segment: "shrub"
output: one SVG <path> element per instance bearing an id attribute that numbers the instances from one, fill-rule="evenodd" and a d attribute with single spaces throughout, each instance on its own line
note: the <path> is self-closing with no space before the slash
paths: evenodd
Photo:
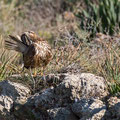
<path id="1" fill-rule="evenodd" d="M 104 77 L 104 79 L 105 79 L 108 86 L 109 92 L 112 94 L 120 94 L 120 54 L 119 56 L 120 50 L 119 43 L 117 42 L 119 39 L 119 35 L 118 37 L 112 36 L 111 37 L 108 35 L 102 35 L 95 40 L 98 40 L 97 45 L 99 46 L 96 46 L 93 48 L 95 52 L 96 56 L 90 58 L 92 59 L 88 60 L 91 61 L 91 65 L 94 67 L 91 67 L 94 73 L 100 76 Z"/>
<path id="2" fill-rule="evenodd" d="M 120 27 L 120 1 L 118 0 L 99 0 L 99 3 L 98 4 L 94 4 L 88 0 L 85 0 L 88 7 L 87 6 L 87 10 L 83 10 L 82 13 L 83 14 L 79 13 L 76 15 L 81 18 L 81 23 L 80 25 L 82 28 L 92 32 L 93 36 L 96 32 L 108 33 L 107 32 L 111 35 L 113 35 L 114 34 L 116 29 Z"/>

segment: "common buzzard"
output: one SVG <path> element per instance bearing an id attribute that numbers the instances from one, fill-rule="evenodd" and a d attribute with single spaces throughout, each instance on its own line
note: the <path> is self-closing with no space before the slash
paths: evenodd
<path id="1" fill-rule="evenodd" d="M 12 40 L 5 40 L 5 48 L 12 50 L 14 50 L 23 54 L 23 57 L 24 67 L 28 69 L 31 68 L 44 67 L 49 63 L 52 58 L 52 53 L 50 45 L 49 46 L 48 42 L 41 38 L 32 31 L 27 31 L 29 32 L 25 32 L 20 36 L 15 36 L 9 35 L 9 38 Z"/>

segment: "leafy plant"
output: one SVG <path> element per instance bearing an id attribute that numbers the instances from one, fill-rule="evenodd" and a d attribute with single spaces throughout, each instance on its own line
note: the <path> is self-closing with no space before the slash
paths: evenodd
<path id="1" fill-rule="evenodd" d="M 98 59 L 97 64 L 94 64 L 93 62 L 93 66 L 96 66 L 97 71 L 97 75 L 98 73 L 101 77 L 102 75 L 106 81 L 106 82 L 108 86 L 108 90 L 109 90 L 111 94 L 115 94 L 120 93 L 120 58 L 119 54 L 120 52 L 120 48 L 116 45 L 118 44 L 114 45 L 116 44 L 113 45 L 114 41 L 110 41 L 110 42 L 106 44 L 104 42 L 104 47 L 102 49 L 104 52 L 104 56 L 102 56 L 102 63 L 100 59 L 99 61 Z"/>
<path id="2" fill-rule="evenodd" d="M 105 71 L 104 70 L 105 73 L 104 74 L 105 76 L 104 77 L 109 81 L 107 82 L 111 82 L 107 85 L 109 86 L 110 93 L 113 94 L 120 92 L 120 67 L 117 59 L 116 56 L 112 56 L 114 55 L 110 56 L 115 58 L 108 58 L 110 59 L 106 58 L 104 65 L 102 66 Z"/>
<path id="3" fill-rule="evenodd" d="M 100 32 L 104 33 L 108 32 L 111 35 L 113 35 L 115 31 L 115 29 L 120 27 L 120 1 L 118 0 L 99 0 L 99 3 L 98 4 L 94 4 L 88 0 L 85 0 L 88 7 L 87 8 L 87 9 L 82 11 L 82 15 L 80 12 L 77 16 L 81 18 L 82 22 L 81 21 L 81 26 L 82 28 L 92 32 L 93 36 L 96 32 Z"/>

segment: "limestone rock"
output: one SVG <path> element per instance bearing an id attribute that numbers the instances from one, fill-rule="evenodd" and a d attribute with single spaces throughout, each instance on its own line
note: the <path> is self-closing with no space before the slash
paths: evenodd
<path id="1" fill-rule="evenodd" d="M 58 85 L 55 89 L 55 94 L 59 96 L 62 96 L 62 100 L 67 99 L 71 100 L 80 99 L 81 97 L 88 98 L 92 98 L 90 97 L 97 98 L 101 98 L 105 97 L 108 93 L 107 88 L 105 82 L 105 80 L 101 77 L 99 77 L 89 73 L 84 73 L 75 75 L 74 74 L 70 75 L 71 74 L 66 75 L 66 76 L 63 81 L 63 82 Z"/>
<path id="2" fill-rule="evenodd" d="M 97 98 L 101 98 L 105 97 L 108 93 L 108 91 L 107 91 L 104 79 L 101 77 L 96 76 L 92 74 L 86 73 L 81 73 L 83 74 L 72 75 L 66 74 L 64 78 L 61 83 L 59 83 L 56 87 L 50 88 L 49 88 L 45 90 L 40 94 L 36 96 L 37 95 L 32 96 L 29 100 L 34 100 L 35 106 L 37 107 L 41 106 L 45 108 L 45 109 L 49 109 L 55 107 L 67 106 L 69 104 L 82 98 L 92 98 L 90 97 Z"/>
<path id="3" fill-rule="evenodd" d="M 36 116 L 40 116 L 42 110 L 42 113 L 50 115 L 54 113 L 55 116 L 59 116 L 59 111 L 63 111 L 63 107 L 65 109 L 73 103 L 78 101 L 84 98 L 88 99 L 92 97 L 92 98 L 96 98 L 100 99 L 106 96 L 108 93 L 105 83 L 104 79 L 101 77 L 96 76 L 92 74 L 87 73 L 84 73 L 80 74 L 76 74 L 78 75 L 71 74 L 73 75 L 67 74 L 65 74 L 57 85 L 53 87 L 51 87 L 39 93 L 37 93 L 29 98 L 27 102 L 28 105 L 33 105 L 34 107 L 33 111 L 38 111 L 33 113 Z M 99 107 L 103 105 L 102 101 L 100 101 L 98 99 Z M 104 111 L 105 110 L 101 111 L 98 113 L 103 115 Z M 99 116 L 101 115 L 97 115 L 97 113 L 96 112 L 96 116 Z M 95 105 L 96 107 L 97 102 L 94 103 L 96 103 Z M 92 106 L 94 105 L 93 103 Z"/>
<path id="4" fill-rule="evenodd" d="M 72 109 L 73 113 L 77 115 L 80 119 L 81 120 L 101 120 L 103 118 L 106 111 L 106 107 L 101 100 L 95 99 L 87 99 L 89 100 L 85 99 L 81 99 L 81 100 L 77 102 L 72 105 Z"/>
<path id="5" fill-rule="evenodd" d="M 13 106 L 14 102 L 19 103 L 25 103 L 25 102 L 29 96 L 30 94 L 30 90 L 26 87 L 21 84 L 8 81 L 3 81 L 1 82 L 0 83 L 0 110 L 1 114 L 4 114 L 5 115 L 10 113 L 10 110 Z"/>
<path id="6" fill-rule="evenodd" d="M 120 98 L 114 97 L 110 97 L 108 100 L 108 110 L 109 114 L 106 115 L 106 118 L 109 118 L 109 120 L 119 120 L 120 118 Z"/>
<path id="7" fill-rule="evenodd" d="M 60 107 L 58 108 L 48 109 L 47 111 L 50 116 L 52 120 L 79 120 L 69 109 Z"/>
<path id="8" fill-rule="evenodd" d="M 108 94 L 107 88 L 105 82 L 105 80 L 101 77 L 99 77 L 89 73 L 84 73 L 80 74 L 62 74 L 56 75 L 59 77 L 54 77 L 53 74 L 50 78 L 46 76 L 46 84 L 50 84 L 49 88 L 45 89 L 39 89 L 39 92 L 29 97 L 30 91 L 29 89 L 21 84 L 8 81 L 6 81 L 0 82 L 0 111 L 6 115 L 11 115 L 19 120 L 29 119 L 52 120 L 82 120 L 86 120 L 90 118 L 90 120 L 94 120 L 96 119 L 98 120 L 104 118 L 104 114 L 106 114 L 106 107 L 101 100 L 103 98 L 107 96 Z M 53 86 L 51 86 L 52 83 Z"/>

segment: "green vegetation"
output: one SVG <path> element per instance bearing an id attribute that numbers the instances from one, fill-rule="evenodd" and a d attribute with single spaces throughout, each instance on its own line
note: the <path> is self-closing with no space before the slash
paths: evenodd
<path id="1" fill-rule="evenodd" d="M 78 17 L 80 17 L 82 21 L 81 20 L 81 24 L 82 28 L 86 29 L 92 32 L 93 35 L 95 35 L 95 33 L 99 32 L 106 33 L 104 34 L 109 33 L 111 35 L 112 35 L 119 29 L 120 25 L 120 1 L 118 0 L 99 0 L 99 3 L 98 4 L 94 4 L 88 0 L 86 0 L 87 10 L 83 10 L 82 13 L 83 13 L 82 16 L 80 12 L 78 15 Z"/>
<path id="2" fill-rule="evenodd" d="M 113 40 L 112 42 L 109 42 L 109 44 L 104 43 L 104 45 L 105 45 L 103 49 L 105 54 L 102 63 L 99 59 L 97 62 L 97 74 L 98 74 L 104 77 L 106 81 L 107 85 L 108 83 L 108 88 L 111 94 L 115 94 L 120 92 L 120 57 L 119 52 L 120 54 L 120 48 L 116 45 L 113 46 L 113 42 L 114 44 Z"/>

